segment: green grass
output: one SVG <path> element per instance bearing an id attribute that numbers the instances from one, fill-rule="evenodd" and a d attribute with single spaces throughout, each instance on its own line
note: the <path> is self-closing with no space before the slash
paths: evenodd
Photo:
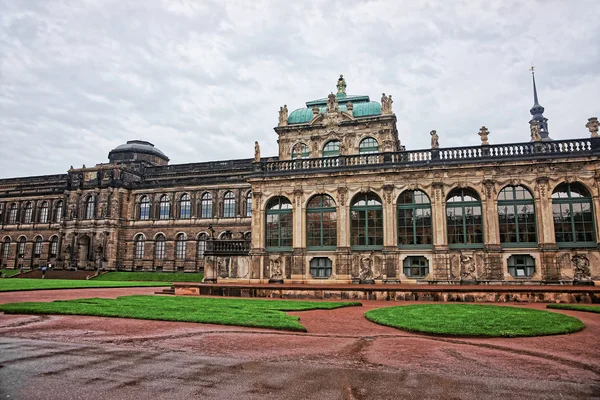
<path id="1" fill-rule="evenodd" d="M 109 272 L 94 278 L 94 281 L 149 281 L 172 282 L 201 282 L 204 276 L 202 273 L 188 273 L 166 272 Z"/>
<path id="2" fill-rule="evenodd" d="M 5 275 L 8 277 L 15 275 L 19 273 L 19 270 L 17 269 L 0 269 L 0 275 L 6 274 Z"/>
<path id="3" fill-rule="evenodd" d="M 285 314 L 285 311 L 298 311 L 318 309 L 330 309 L 348 306 L 361 306 L 360 302 L 312 302 L 304 301 L 243 299 L 188 297 L 166 297 L 137 295 L 120 297 L 116 299 L 102 299 L 96 298 L 46 302 L 13 303 L 0 305 L 0 311 L 11 314 L 49 314 L 82 315 L 173 321 L 205 323 L 279 329 L 297 331 L 307 331 L 300 323 L 298 317 Z"/>
<path id="4" fill-rule="evenodd" d="M 505 306 L 454 304 L 422 304 L 374 309 L 365 314 L 366 318 L 378 324 L 399 328 L 404 330 L 441 335 L 484 337 L 518 337 L 560 334 L 579 331 L 585 326 L 579 319 L 561 314 L 547 311 Z"/>
<path id="5" fill-rule="evenodd" d="M 550 304 L 545 307 L 552 309 L 561 309 L 579 311 L 598 313 L 600 313 L 600 306 L 594 305 L 589 305 L 569 304 Z"/>
<path id="6" fill-rule="evenodd" d="M 9 291 L 41 290 L 48 289 L 68 289 L 91 288 L 114 288 L 123 287 L 170 286 L 166 283 L 154 282 L 117 282 L 89 280 L 70 280 L 48 279 L 37 279 L 15 278 L 9 279 L 0 279 L 0 292 Z"/>

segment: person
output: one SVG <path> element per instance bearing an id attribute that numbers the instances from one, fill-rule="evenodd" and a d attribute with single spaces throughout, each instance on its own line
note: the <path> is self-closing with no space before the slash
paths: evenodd
<path id="1" fill-rule="evenodd" d="M 45 275 L 47 268 L 47 267 L 48 266 L 44 265 L 41 270 L 42 272 L 42 279 L 46 278 L 45 277 Z"/>
<path id="2" fill-rule="evenodd" d="M 22 274 L 23 274 L 23 267 L 21 264 L 19 267 L 19 273 Z"/>

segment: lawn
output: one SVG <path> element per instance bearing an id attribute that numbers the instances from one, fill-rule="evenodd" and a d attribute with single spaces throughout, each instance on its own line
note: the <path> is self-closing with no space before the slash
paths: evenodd
<path id="1" fill-rule="evenodd" d="M 505 306 L 454 304 L 422 304 L 374 309 L 365 314 L 366 318 L 378 324 L 399 328 L 403 330 L 443 335 L 483 337 L 516 337 L 550 335 L 574 332 L 583 329 L 584 325 L 579 319 L 561 314 L 547 311 Z"/>
<path id="2" fill-rule="evenodd" d="M 13 303 L 0 305 L 0 311 L 12 314 L 50 314 L 83 315 L 173 321 L 178 321 L 267 328 L 297 331 L 307 331 L 300 323 L 298 317 L 287 315 L 284 311 L 299 311 L 319 309 L 331 309 L 348 306 L 361 306 L 360 302 L 322 302 L 217 298 L 186 297 L 137 296 L 125 296 L 114 299 L 102 299 L 96 298 L 46 302 Z"/>
<path id="3" fill-rule="evenodd" d="M 94 281 L 148 281 L 173 282 L 201 282 L 204 276 L 202 273 L 188 273 L 166 272 L 109 272 L 94 278 Z"/>
<path id="4" fill-rule="evenodd" d="M 6 275 L 6 277 L 9 277 L 15 275 L 19 273 L 19 270 L 17 269 L 0 269 L 0 275 Z"/>
<path id="5" fill-rule="evenodd" d="M 115 282 L 107 281 L 85 280 L 70 280 L 48 279 L 36 279 L 12 278 L 10 279 L 0 279 L 0 292 L 7 291 L 41 290 L 48 289 L 68 289 L 91 288 L 112 288 L 125 287 L 168 286 L 168 283 L 154 282 Z"/>
<path id="6" fill-rule="evenodd" d="M 550 304 L 545 307 L 552 309 L 561 309 L 579 311 L 598 313 L 600 313 L 600 306 L 596 305 L 589 305 L 569 304 Z"/>

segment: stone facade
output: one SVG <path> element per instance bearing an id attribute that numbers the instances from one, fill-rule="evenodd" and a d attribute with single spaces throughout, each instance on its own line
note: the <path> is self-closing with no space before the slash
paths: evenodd
<path id="1" fill-rule="evenodd" d="M 406 151 L 400 142 L 390 96 L 383 95 L 381 104 L 369 100 L 368 96 L 347 96 L 345 81 L 340 77 L 337 94 L 306 103 L 307 107 L 288 114 L 287 106 L 281 107 L 278 127 L 279 156 L 261 158 L 259 143 L 255 144 L 255 158 L 217 162 L 169 165 L 167 157 L 150 143 L 135 140 L 110 151 L 108 163 L 68 170 L 66 174 L 0 180 L 0 265 L 4 268 L 33 268 L 49 262 L 59 268 L 164 271 L 204 271 L 207 281 L 313 283 L 483 282 L 490 283 L 561 282 L 587 283 L 600 278 L 600 183 L 600 146 L 595 119 L 588 123 L 592 138 L 563 141 L 535 141 L 503 145 L 489 144 L 489 129 L 480 128 L 481 146 L 454 148 L 439 147 L 437 131 L 432 131 L 432 149 Z M 315 208 L 314 199 L 326 202 Z"/>

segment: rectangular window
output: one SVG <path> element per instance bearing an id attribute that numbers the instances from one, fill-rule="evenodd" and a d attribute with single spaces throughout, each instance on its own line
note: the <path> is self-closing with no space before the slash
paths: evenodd
<path id="1" fill-rule="evenodd" d="M 316 257 L 311 260 L 310 265 L 310 273 L 313 278 L 327 278 L 331 276 L 332 270 L 332 263 L 330 259 L 326 257 Z"/>

